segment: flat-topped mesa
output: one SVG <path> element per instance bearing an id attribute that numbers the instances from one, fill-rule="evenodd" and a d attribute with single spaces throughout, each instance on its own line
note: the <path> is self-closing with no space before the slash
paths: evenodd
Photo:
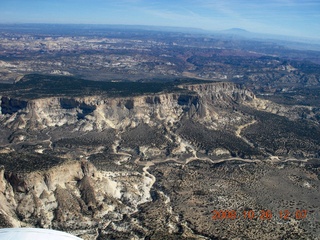
<path id="1" fill-rule="evenodd" d="M 44 129 L 48 127 L 60 127 L 64 125 L 74 125 L 76 130 L 88 131 L 112 128 L 116 129 L 137 126 L 140 122 L 149 123 L 155 121 L 163 121 L 167 123 L 173 123 L 179 121 L 183 115 L 190 117 L 203 118 L 212 114 L 214 108 L 218 106 L 229 106 L 236 102 L 241 103 L 245 101 L 250 101 L 255 98 L 254 94 L 251 92 L 231 83 L 211 83 L 207 84 L 185 85 L 179 87 L 189 90 L 188 92 L 162 93 L 128 97 L 115 97 L 95 96 L 73 97 L 54 97 L 35 99 L 25 101 L 20 100 L 14 101 L 12 98 L 9 102 L 5 97 L 1 104 L 3 110 L 1 123 L 10 128 L 21 129 L 28 127 L 35 129 Z"/>

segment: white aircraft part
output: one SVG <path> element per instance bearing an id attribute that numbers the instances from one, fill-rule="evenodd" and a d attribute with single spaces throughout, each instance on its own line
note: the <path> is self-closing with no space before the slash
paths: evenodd
<path id="1" fill-rule="evenodd" d="M 82 240 L 82 239 L 69 234 L 64 232 L 53 230 L 48 229 L 26 228 L 6 228 L 4 229 L 0 229 L 0 239 L 3 240 Z"/>

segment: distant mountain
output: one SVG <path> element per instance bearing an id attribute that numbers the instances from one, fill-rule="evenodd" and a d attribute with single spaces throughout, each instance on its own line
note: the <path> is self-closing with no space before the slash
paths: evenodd
<path id="1" fill-rule="evenodd" d="M 228 33 L 235 33 L 239 34 L 244 33 L 250 33 L 250 32 L 244 29 L 240 28 L 230 28 L 232 29 L 223 30 L 223 32 Z"/>
<path id="2" fill-rule="evenodd" d="M 309 39 L 309 38 L 289 36 L 272 34 L 266 33 L 257 33 L 245 30 L 246 29 L 238 28 L 231 28 L 226 30 L 218 31 L 214 32 L 216 36 L 223 37 L 225 37 L 235 39 L 248 39 L 258 41 L 266 41 L 274 43 L 279 44 L 288 48 L 300 50 L 309 50 L 320 51 L 320 45 L 318 40 L 316 39 Z"/>
<path id="3" fill-rule="evenodd" d="M 226 36 L 239 37 L 243 38 L 242 37 L 248 38 L 247 37 L 249 37 L 249 38 L 254 37 L 252 36 L 256 34 L 254 33 L 253 33 L 241 28 L 231 28 L 229 29 L 223 30 L 216 33 Z"/>

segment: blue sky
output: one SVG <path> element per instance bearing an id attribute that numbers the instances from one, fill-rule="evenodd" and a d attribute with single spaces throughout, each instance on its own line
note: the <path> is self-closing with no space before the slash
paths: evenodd
<path id="1" fill-rule="evenodd" d="M 112 1 L 106 0 L 0 0 L 0 23 L 82 23 L 105 24 L 124 24 L 193 27 L 209 30 L 220 30 L 232 28 L 243 28 L 249 31 L 261 33 L 269 33 L 305 37 L 315 37 L 320 39 L 320 0 L 170 0 L 116 0 Z"/>

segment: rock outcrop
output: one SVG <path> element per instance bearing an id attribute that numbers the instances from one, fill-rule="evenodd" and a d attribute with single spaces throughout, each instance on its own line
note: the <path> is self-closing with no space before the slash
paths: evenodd
<path id="1" fill-rule="evenodd" d="M 69 161 L 58 166 L 42 171 L 16 173 L 7 171 L 2 167 L 0 173 L 0 197 L 1 201 L 0 212 L 2 217 L 10 227 L 19 227 L 34 226 L 46 228 L 56 228 L 71 232 L 78 235 L 86 228 L 86 233 L 87 239 L 92 239 L 96 234 L 95 229 L 111 221 L 121 219 L 124 214 L 129 214 L 136 211 L 138 205 L 151 200 L 150 191 L 154 180 L 144 173 L 134 171 L 130 172 L 126 171 L 113 172 L 99 171 L 89 162 L 85 161 Z"/>

